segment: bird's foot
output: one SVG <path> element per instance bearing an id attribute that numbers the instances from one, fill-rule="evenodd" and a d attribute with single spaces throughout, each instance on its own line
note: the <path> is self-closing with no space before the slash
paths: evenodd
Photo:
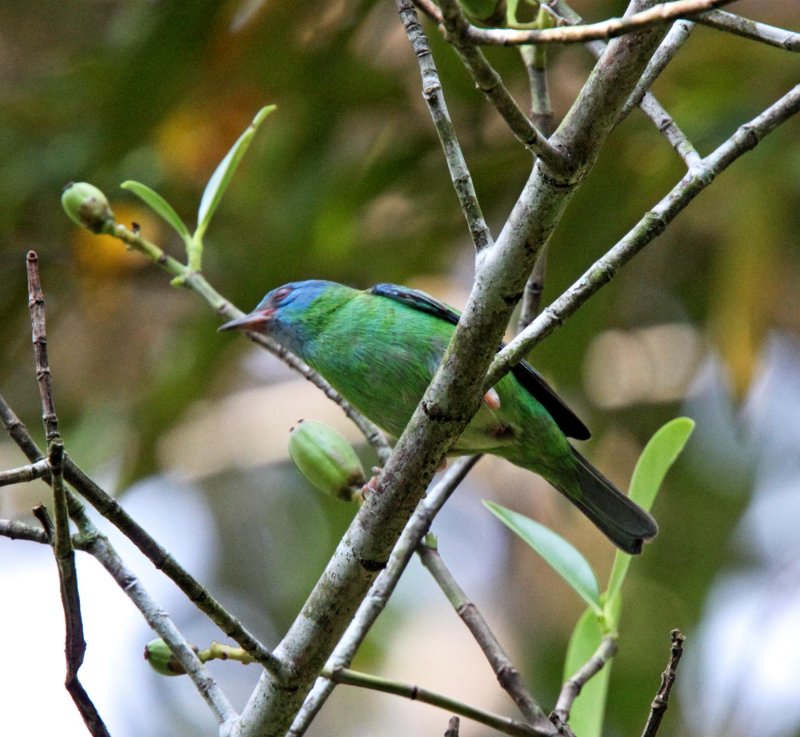
<path id="1" fill-rule="evenodd" d="M 487 405 L 489 409 L 495 410 L 499 410 L 501 406 L 499 395 L 495 389 L 491 388 L 485 394 L 482 401 Z"/>
<path id="2" fill-rule="evenodd" d="M 382 467 L 377 466 L 373 466 L 372 471 L 373 475 L 362 488 L 361 493 L 362 499 L 366 500 L 369 494 L 378 492 L 378 484 L 383 471 Z"/>

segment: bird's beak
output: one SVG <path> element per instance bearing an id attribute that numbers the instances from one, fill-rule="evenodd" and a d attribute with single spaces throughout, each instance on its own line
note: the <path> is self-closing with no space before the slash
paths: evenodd
<path id="1" fill-rule="evenodd" d="M 274 310 L 257 310 L 248 314 L 230 321 L 218 328 L 218 331 L 237 330 L 242 330 L 246 331 L 251 330 L 258 331 L 263 325 L 271 320 Z"/>

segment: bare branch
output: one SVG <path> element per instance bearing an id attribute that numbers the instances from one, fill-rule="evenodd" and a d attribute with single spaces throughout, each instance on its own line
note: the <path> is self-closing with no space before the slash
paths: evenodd
<path id="1" fill-rule="evenodd" d="M 460 715 L 514 737 L 551 737 L 552 731 L 543 732 L 526 724 L 495 714 L 474 707 L 415 685 L 388 680 L 343 668 L 338 668 L 327 674 L 335 683 L 350 685 L 396 695 L 435 706 Z"/>
<path id="2" fill-rule="evenodd" d="M 124 510 L 118 502 L 84 473 L 70 458 L 66 456 L 64 470 L 65 479 L 106 518 L 134 543 L 158 570 L 162 570 L 195 605 L 211 619 L 221 630 L 255 658 L 264 667 L 279 676 L 282 672 L 282 665 L 274 656 L 193 577 L 153 538 Z M 23 424 L 0 394 L 0 417 L 7 431 L 31 461 L 36 461 L 42 458 L 41 452 Z"/>
<path id="3" fill-rule="evenodd" d="M 701 157 L 694 146 L 668 113 L 653 95 L 649 92 L 644 95 L 640 106 L 643 112 L 653 121 L 657 128 L 666 138 L 676 152 L 683 160 L 687 168 L 691 169 L 700 163 Z"/>
<path id="4" fill-rule="evenodd" d="M 693 17 L 696 22 L 713 28 L 793 52 L 800 52 L 800 33 L 750 20 L 729 12 L 720 10 L 713 10 Z"/>
<path id="5" fill-rule="evenodd" d="M 695 25 L 689 21 L 678 21 L 672 27 L 664 40 L 656 51 L 632 94 L 620 113 L 618 122 L 623 120 L 633 108 L 640 105 L 646 93 L 689 36 Z"/>
<path id="6" fill-rule="evenodd" d="M 544 287 L 546 273 L 549 244 L 545 244 L 539 255 L 529 278 L 526 284 L 521 304 L 517 328 L 518 333 L 525 329 L 535 318 L 539 314 Z"/>
<path id="7" fill-rule="evenodd" d="M 543 311 L 537 319 L 498 353 L 487 375 L 485 390 L 493 386 L 501 376 L 522 359 L 537 344 L 554 330 L 612 278 L 614 274 L 641 250 L 655 239 L 676 216 L 680 212 L 723 171 L 742 155 L 757 145 L 760 140 L 800 110 L 800 85 L 798 85 L 751 121 L 740 126 L 734 134 L 691 171 L 612 248 L 589 268 L 573 285 Z"/>
<path id="8" fill-rule="evenodd" d="M 420 503 L 399 539 L 386 566 L 373 585 L 337 644 L 326 665 L 327 670 L 349 666 L 358 648 L 379 615 L 383 610 L 420 541 L 428 531 L 435 516 L 481 456 L 471 456 L 458 459 L 453 463 Z M 288 733 L 289 737 L 299 737 L 303 735 L 324 703 L 332 692 L 335 684 L 327 678 L 319 678 L 303 704 Z"/>
<path id="9" fill-rule="evenodd" d="M 409 0 L 398 0 L 397 6 L 400 17 L 419 64 L 422 81 L 422 93 L 431 115 L 442 145 L 449 172 L 476 251 L 480 252 L 492 244 L 492 236 L 484 219 L 469 170 L 466 163 L 449 114 L 438 74 L 428 42 L 413 5 Z"/>
<path id="10" fill-rule="evenodd" d="M 569 720 L 569 715 L 573 704 L 585 684 L 605 667 L 617 651 L 617 645 L 616 638 L 606 635 L 602 640 L 596 651 L 584 665 L 563 684 L 553 713 L 554 721 L 557 725 L 566 724 Z"/>
<path id="11" fill-rule="evenodd" d="M 657 733 L 664 715 L 667 709 L 670 695 L 677 673 L 677 668 L 683 652 L 683 644 L 686 638 L 679 629 L 672 629 L 671 634 L 671 646 L 670 657 L 666 668 L 662 675 L 659 689 L 652 703 L 649 716 L 641 737 L 654 737 Z"/>
<path id="12" fill-rule="evenodd" d="M 55 525 L 50 522 L 43 507 L 39 508 L 44 520 L 45 535 L 53 539 L 53 549 L 58 570 L 61 598 L 65 622 L 65 648 L 66 670 L 65 686 L 91 734 L 97 737 L 105 737 L 109 734 L 99 713 L 80 681 L 78 674 L 86 651 L 74 554 L 71 542 L 66 490 L 63 480 L 64 450 L 58 428 L 58 421 L 52 395 L 52 377 L 48 362 L 44 299 L 38 267 L 38 255 L 33 251 L 29 251 L 26 258 L 30 309 L 37 381 L 41 397 L 42 415 L 48 446 L 47 462 L 54 496 Z"/>
<path id="13" fill-rule="evenodd" d="M 690 169 L 699 163 L 700 156 L 691 142 L 651 92 L 646 92 L 640 104 L 641 109 L 654 123 L 658 131 L 662 133 L 676 152 Z M 576 25 L 583 22 L 581 16 L 577 13 L 563 0 L 553 0 L 554 10 L 568 23 Z M 599 58 L 607 44 L 601 40 L 587 42 L 586 46 L 595 57 Z"/>
<path id="14" fill-rule="evenodd" d="M 440 0 L 446 39 L 452 44 L 475 81 L 477 86 L 493 104 L 516 137 L 549 167 L 557 171 L 564 167 L 563 155 L 549 143 L 542 133 L 533 125 L 508 91 L 499 75 L 489 63 L 482 52 L 469 37 L 470 25 L 457 2 L 453 0 Z"/>
<path id="15" fill-rule="evenodd" d="M 49 462 L 45 459 L 22 467 L 0 472 L 0 486 L 29 482 L 43 477 L 49 475 L 50 471 Z"/>
<path id="16" fill-rule="evenodd" d="M 483 29 L 470 25 L 466 32 L 471 41 L 482 44 L 508 45 L 558 43 L 583 43 L 594 40 L 606 40 L 650 27 L 667 23 L 678 18 L 688 18 L 729 3 L 734 0 L 676 0 L 672 2 L 663 3 L 621 18 L 613 18 L 597 23 L 538 30 Z"/>
<path id="17" fill-rule="evenodd" d="M 193 682 L 201 696 L 206 702 L 220 725 L 224 727 L 232 723 L 236 716 L 235 711 L 225 695 L 166 612 L 154 601 L 135 575 L 125 565 L 123 561 L 106 537 L 99 533 L 86 515 L 80 502 L 73 500 L 71 513 L 86 541 L 86 550 L 96 558 L 137 608 L 150 626 L 168 645 Z"/>
<path id="18" fill-rule="evenodd" d="M 470 631 L 486 657 L 495 673 L 500 684 L 512 698 L 528 722 L 543 733 L 556 734 L 557 732 L 545 713 L 536 702 L 516 668 L 475 605 L 457 583 L 441 557 L 437 548 L 424 541 L 416 548 L 422 564 L 427 568 L 459 616 Z"/>

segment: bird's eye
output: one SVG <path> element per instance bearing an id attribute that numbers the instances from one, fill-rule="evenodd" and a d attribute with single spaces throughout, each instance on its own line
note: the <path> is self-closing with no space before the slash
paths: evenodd
<path id="1" fill-rule="evenodd" d="M 281 287 L 273 292 L 272 298 L 272 302 L 276 304 L 280 304 L 292 291 L 292 289 L 288 287 Z"/>

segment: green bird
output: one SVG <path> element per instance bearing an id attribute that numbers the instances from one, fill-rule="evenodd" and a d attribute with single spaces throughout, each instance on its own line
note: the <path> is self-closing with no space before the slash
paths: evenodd
<path id="1" fill-rule="evenodd" d="M 268 334 L 319 372 L 335 389 L 364 415 L 394 437 L 400 436 L 432 379 L 459 320 L 459 313 L 421 291 L 390 284 L 379 284 L 363 292 L 331 281 L 311 280 L 286 284 L 269 292 L 250 314 L 226 323 L 219 330 L 239 329 Z M 658 528 L 653 518 L 619 491 L 568 442 L 567 437 L 583 440 L 591 436 L 587 428 L 528 363 L 520 362 L 485 395 L 479 409 L 451 450 L 452 454 L 490 453 L 541 475 L 574 504 L 616 545 L 630 554 L 640 553 L 643 541 L 656 536 Z"/>

